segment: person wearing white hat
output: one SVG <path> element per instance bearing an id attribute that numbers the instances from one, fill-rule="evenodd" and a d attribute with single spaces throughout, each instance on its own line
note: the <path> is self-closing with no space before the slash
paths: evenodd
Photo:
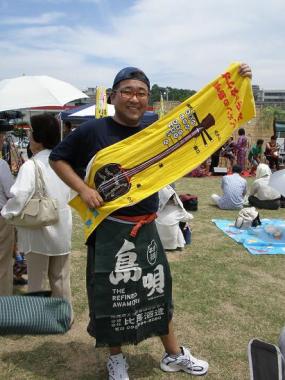
<path id="1" fill-rule="evenodd" d="M 271 170 L 267 164 L 262 163 L 258 165 L 256 173 L 256 179 L 251 186 L 249 195 L 248 200 L 251 206 L 258 207 L 256 208 L 275 210 L 280 207 L 280 200 L 281 194 L 276 190 L 269 185 L 269 182 L 271 174 Z"/>

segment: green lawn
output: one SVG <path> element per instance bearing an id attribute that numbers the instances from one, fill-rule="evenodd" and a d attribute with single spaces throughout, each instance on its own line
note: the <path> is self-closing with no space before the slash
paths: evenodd
<path id="1" fill-rule="evenodd" d="M 177 191 L 195 194 L 199 196 L 199 210 L 194 212 L 192 242 L 182 254 L 173 254 L 169 255 L 173 278 L 173 288 L 175 307 L 174 320 L 180 343 L 192 347 L 193 354 L 209 360 L 210 368 L 207 379 L 216 380 L 245 380 L 249 378 L 247 358 L 247 343 L 253 337 L 258 337 L 271 342 L 277 342 L 280 331 L 285 323 L 285 273 L 284 256 L 252 256 L 242 247 L 226 236 L 211 223 L 212 218 L 236 219 L 237 211 L 222 211 L 211 205 L 210 196 L 211 192 L 219 192 L 220 182 L 219 176 L 209 178 L 184 178 L 177 182 Z M 88 316 L 85 288 L 85 248 L 82 242 L 83 238 L 82 227 L 79 219 L 75 215 L 74 223 L 72 269 L 72 282 L 75 316 L 75 322 L 72 328 L 67 334 L 60 336 L 18 336 L 0 337 L 0 379 L 14 379 L 18 380 L 31 379 L 74 379 L 79 380 L 106 379 L 107 374 L 105 368 L 107 349 L 95 350 L 93 341 L 86 332 Z M 131 379 L 186 379 L 192 377 L 183 373 L 170 374 L 161 372 L 158 365 L 163 351 L 158 338 L 146 340 L 136 347 L 128 346 L 125 349 L 130 366 L 129 374 Z M 277 211 L 260 210 L 261 217 L 285 218 L 285 208 Z"/>

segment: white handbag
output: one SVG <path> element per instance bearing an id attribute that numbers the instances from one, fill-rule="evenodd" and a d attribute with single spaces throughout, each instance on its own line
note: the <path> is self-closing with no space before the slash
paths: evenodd
<path id="1" fill-rule="evenodd" d="M 247 229 L 251 227 L 256 227 L 261 224 L 258 211 L 253 207 L 247 207 L 240 210 L 235 222 L 235 227 L 241 229 Z"/>
<path id="2" fill-rule="evenodd" d="M 40 228 L 40 227 L 52 225 L 58 222 L 59 218 L 58 207 L 58 203 L 57 199 L 50 198 L 47 194 L 43 177 L 42 172 L 40 167 L 34 158 L 32 158 L 35 166 L 35 191 L 31 199 L 27 203 L 24 208 L 19 215 L 15 216 L 10 219 L 7 219 L 6 222 L 15 226 L 31 228 Z"/>

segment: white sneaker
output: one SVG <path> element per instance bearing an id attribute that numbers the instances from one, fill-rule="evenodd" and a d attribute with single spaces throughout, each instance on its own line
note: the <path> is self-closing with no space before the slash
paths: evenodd
<path id="1" fill-rule="evenodd" d="M 205 375 L 208 370 L 208 366 L 209 366 L 207 362 L 196 358 L 192 355 L 191 355 L 189 350 L 185 347 L 181 347 L 182 354 L 175 358 L 172 357 L 166 353 L 164 355 L 160 363 L 160 368 L 164 371 L 168 372 L 172 372 L 183 371 L 190 374 L 199 376 L 200 375 Z"/>
<path id="2" fill-rule="evenodd" d="M 107 363 L 107 367 L 109 374 L 109 380 L 129 380 L 128 372 L 127 371 L 129 367 L 125 358 L 121 352 L 120 354 L 114 355 L 110 355 Z"/>

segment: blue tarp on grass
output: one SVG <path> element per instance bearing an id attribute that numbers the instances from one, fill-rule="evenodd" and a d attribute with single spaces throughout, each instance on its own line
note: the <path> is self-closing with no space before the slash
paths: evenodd
<path id="1" fill-rule="evenodd" d="M 274 255 L 275 254 L 285 254 L 285 220 L 277 219 L 261 219 L 262 225 L 255 228 L 251 228 L 246 230 L 241 230 L 235 227 L 234 226 L 234 220 L 216 219 L 212 219 L 212 222 L 228 236 L 237 242 L 242 244 L 250 253 L 255 255 L 266 254 Z M 272 229 L 273 233 L 265 232 Z M 277 237 L 273 236 L 274 232 Z"/>

